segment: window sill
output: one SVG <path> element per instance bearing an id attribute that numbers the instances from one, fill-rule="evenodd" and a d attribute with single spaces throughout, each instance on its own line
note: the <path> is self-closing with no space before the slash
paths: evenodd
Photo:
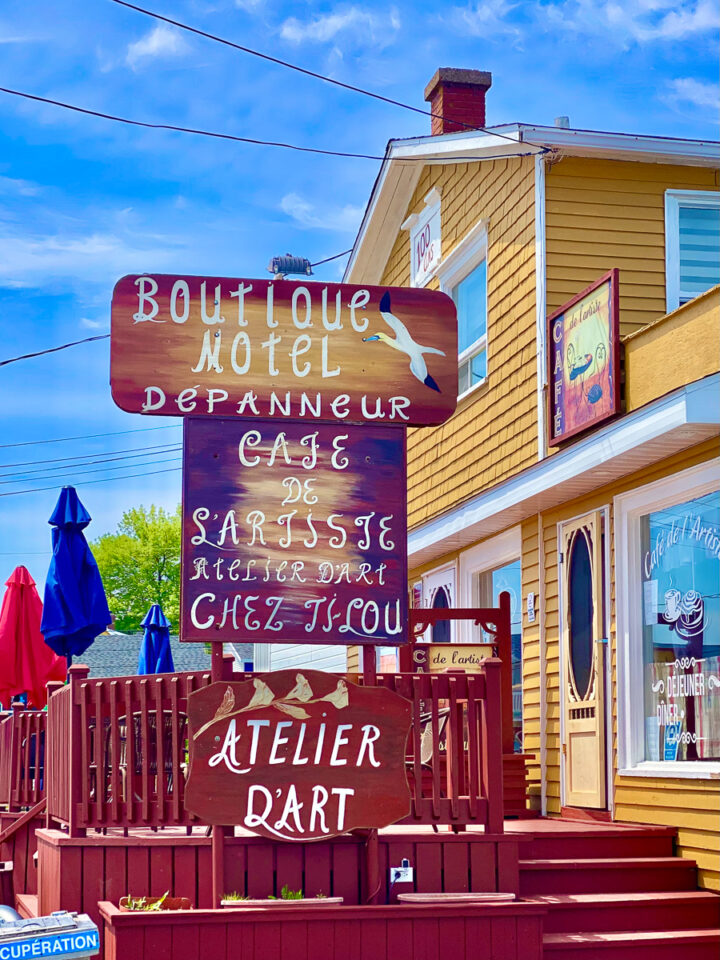
<path id="1" fill-rule="evenodd" d="M 691 761 L 643 762 L 634 767 L 617 771 L 617 777 L 635 777 L 679 779 L 720 780 L 720 762 Z"/>
<path id="2" fill-rule="evenodd" d="M 457 400 L 458 405 L 462 402 L 468 399 L 482 388 L 488 386 L 488 377 L 486 376 L 483 380 L 479 381 L 466 390 L 462 393 L 458 395 Z"/>

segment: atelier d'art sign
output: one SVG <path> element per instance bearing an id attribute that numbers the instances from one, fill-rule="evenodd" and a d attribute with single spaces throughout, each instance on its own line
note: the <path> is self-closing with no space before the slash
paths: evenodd
<path id="1" fill-rule="evenodd" d="M 444 294 L 429 290 L 271 280 L 189 277 L 162 275 L 134 275 L 121 278 L 114 290 L 112 306 L 111 384 L 114 401 L 127 412 L 170 416 L 268 418 L 334 422 L 372 422 L 384 425 L 440 425 L 455 411 L 457 392 L 457 329 L 454 303 Z"/>
<path id="2" fill-rule="evenodd" d="M 207 824 L 239 825 L 271 839 L 302 841 L 326 839 L 354 829 L 384 827 L 407 816 L 411 807 L 404 760 L 411 715 L 411 703 L 384 687 L 362 687 L 324 672 L 287 670 L 257 676 L 244 682 L 215 683 L 188 695 L 191 764 L 185 794 L 185 806 Z"/>
<path id="3" fill-rule="evenodd" d="M 620 412 L 620 353 L 618 297 L 618 270 L 614 269 L 584 290 L 548 318 L 549 349 L 549 444 L 555 445 L 605 421 Z"/>
<path id="4" fill-rule="evenodd" d="M 183 490 L 182 639 L 186 641 L 281 641 L 285 642 L 402 644 L 407 641 L 405 450 L 404 429 L 264 421 L 187 419 L 185 432 Z"/>

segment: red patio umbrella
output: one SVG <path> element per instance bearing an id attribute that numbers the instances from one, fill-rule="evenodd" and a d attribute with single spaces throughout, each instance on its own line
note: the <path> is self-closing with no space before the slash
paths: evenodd
<path id="1" fill-rule="evenodd" d="M 47 698 L 45 684 L 52 680 L 65 681 L 67 667 L 65 659 L 57 656 L 47 645 L 40 630 L 42 604 L 34 582 L 28 570 L 23 566 L 18 566 L 6 582 L 7 587 L 0 611 L 0 701 L 7 707 L 12 696 L 27 692 L 29 705 L 39 708 L 46 706 Z"/>

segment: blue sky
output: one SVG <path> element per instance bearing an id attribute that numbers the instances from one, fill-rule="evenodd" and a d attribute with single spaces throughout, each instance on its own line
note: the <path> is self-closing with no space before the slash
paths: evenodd
<path id="1" fill-rule="evenodd" d="M 270 256 L 287 251 L 319 260 L 350 247 L 379 164 L 373 161 L 324 158 L 179 134 L 136 129 L 0 95 L 0 359 L 108 331 L 111 288 L 124 273 L 146 271 L 263 277 Z M 555 115 L 569 115 L 572 127 L 715 139 L 718 0 L 559 0 L 536 3 L 336 3 L 239 0 L 146 0 L 151 9 L 331 76 L 423 108 L 422 90 L 438 65 L 492 70 L 486 121 L 552 124 Z M 106 0 L 5 0 L 0 8 L 0 85 L 130 117 L 355 152 L 382 153 L 387 139 L 429 133 L 430 119 L 342 90 L 168 27 Z M 105 340 L 0 368 L 0 494 L 74 481 L 93 518 L 90 535 L 113 531 L 124 509 L 139 503 L 173 506 L 179 501 L 180 472 L 91 484 L 84 482 L 114 474 L 28 473 L 27 461 L 154 447 L 143 459 L 108 463 L 122 477 L 132 462 L 172 461 L 181 432 L 176 422 L 124 414 L 112 404 L 108 383 L 109 345 Z M 42 586 L 49 561 L 49 517 L 58 489 L 0 498 L 0 584 L 17 563 L 25 563 Z M 63 437 L 167 427 L 70 443 L 6 446 Z M 344 260 L 319 269 L 318 278 L 338 279 Z M 151 472 L 178 466 L 165 462 L 146 466 Z"/>

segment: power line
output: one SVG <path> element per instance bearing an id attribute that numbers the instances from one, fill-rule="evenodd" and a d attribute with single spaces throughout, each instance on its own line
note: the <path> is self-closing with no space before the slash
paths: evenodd
<path id="1" fill-rule="evenodd" d="M 89 453 L 60 458 L 49 458 L 39 460 L 0 464 L 0 469 L 25 466 L 31 467 L 48 463 L 66 463 L 73 460 L 88 460 L 87 465 L 98 461 L 90 458 L 110 456 L 115 458 L 115 454 L 127 454 L 138 453 L 142 451 L 155 452 L 166 452 L 170 449 L 180 449 L 180 445 L 176 445 L 172 443 L 129 448 L 117 450 L 98 451 L 94 453 Z M 74 464 L 80 466 L 84 464 Z"/>
<path id="2" fill-rule="evenodd" d="M 350 248 L 347 250 L 332 256 L 316 262 L 310 264 L 315 267 L 332 261 L 351 253 L 354 248 Z"/>
<path id="3" fill-rule="evenodd" d="M 173 468 L 167 468 L 156 471 L 152 471 L 145 473 L 133 474 L 120 477 L 107 478 L 85 481 L 81 484 L 82 486 L 106 482 L 115 482 L 128 479 L 151 476 L 171 472 L 178 472 L 182 467 L 175 467 Z M 41 492 L 49 490 L 57 490 L 57 484 L 46 487 L 0 493 L 0 497 L 6 497 Z"/>
<path id="4" fill-rule="evenodd" d="M 23 474 L 80 468 L 87 466 L 94 466 L 104 463 L 141 458 L 146 456 L 163 454 L 177 451 L 182 449 L 181 445 L 166 444 L 141 448 L 130 448 L 126 451 L 102 451 L 92 455 L 81 455 L 74 457 L 52 459 L 10 464 L 0 464 L 0 468 L 24 466 L 30 468 L 19 472 Z M 20 474 L 12 473 L 0 473 L 0 477 L 15 476 Z M 59 464 L 56 466 L 43 466 L 43 464 Z M 115 453 L 127 455 L 114 456 Z M 67 461 L 80 461 L 73 463 Z M 106 452 L 111 456 L 105 456 Z"/>
<path id="5" fill-rule="evenodd" d="M 478 130 L 515 142 L 514 138 L 493 131 L 420 108 L 351 84 L 346 83 L 243 45 L 141 7 L 123 0 L 110 0 L 115 3 L 157 20 L 170 24 L 178 28 L 267 61 L 350 91 L 435 119 L 448 120 L 469 130 Z M 530 144 L 540 147 L 542 152 L 548 152 L 548 148 L 537 144 Z"/>
<path id="6" fill-rule="evenodd" d="M 59 107 L 82 114 L 143 128 L 172 131 L 255 145 L 277 147 L 305 153 L 335 157 L 384 161 L 387 156 L 338 151 L 297 145 L 284 142 L 263 140 L 194 128 L 183 127 L 178 125 L 141 121 L 101 112 L 60 101 L 0 86 L 0 92 L 34 101 Z M 478 156 L 454 156 L 447 159 L 455 163 L 479 160 Z M 428 162 L 426 157 L 411 156 L 399 158 L 399 162 Z M 482 160 L 507 159 L 506 153 L 493 156 L 482 156 Z M 535 156 L 538 151 L 514 153 L 513 157 Z M 521 141 L 509 137 L 503 137 L 519 147 Z M 541 147 L 539 152 L 547 152 L 547 148 Z"/>
<path id="7" fill-rule="evenodd" d="M 109 338 L 111 334 L 106 334 L 85 338 L 80 340 L 67 343 L 51 348 L 15 357 L 0 361 L 0 367 L 21 360 L 28 359 L 63 350 L 73 346 Z"/>
<path id="8" fill-rule="evenodd" d="M 89 474 L 98 473 L 102 473 L 131 468 L 170 462 L 179 462 L 182 458 L 175 457 L 164 459 L 147 461 L 147 463 L 141 464 L 124 464 L 114 467 L 101 466 L 97 469 L 86 470 L 82 469 L 76 470 L 74 465 L 66 468 L 54 468 L 65 470 L 55 478 L 47 476 L 25 477 L 16 475 L 11 479 L 6 479 L 0 480 L 0 485 L 25 482 L 40 482 L 46 479 L 53 479 L 60 483 L 63 477 L 72 478 Z M 13 476 L 9 474 L 4 476 Z"/>
<path id="9" fill-rule="evenodd" d="M 7 444 L 0 444 L 0 449 L 13 448 L 34 445 L 68 442 L 79 440 L 94 439 L 122 435 L 133 434 L 139 432 L 147 432 L 174 429 L 179 429 L 182 424 L 170 424 L 166 426 L 138 428 L 122 431 L 116 431 L 90 435 L 79 435 L 71 437 L 48 439 Z"/>

